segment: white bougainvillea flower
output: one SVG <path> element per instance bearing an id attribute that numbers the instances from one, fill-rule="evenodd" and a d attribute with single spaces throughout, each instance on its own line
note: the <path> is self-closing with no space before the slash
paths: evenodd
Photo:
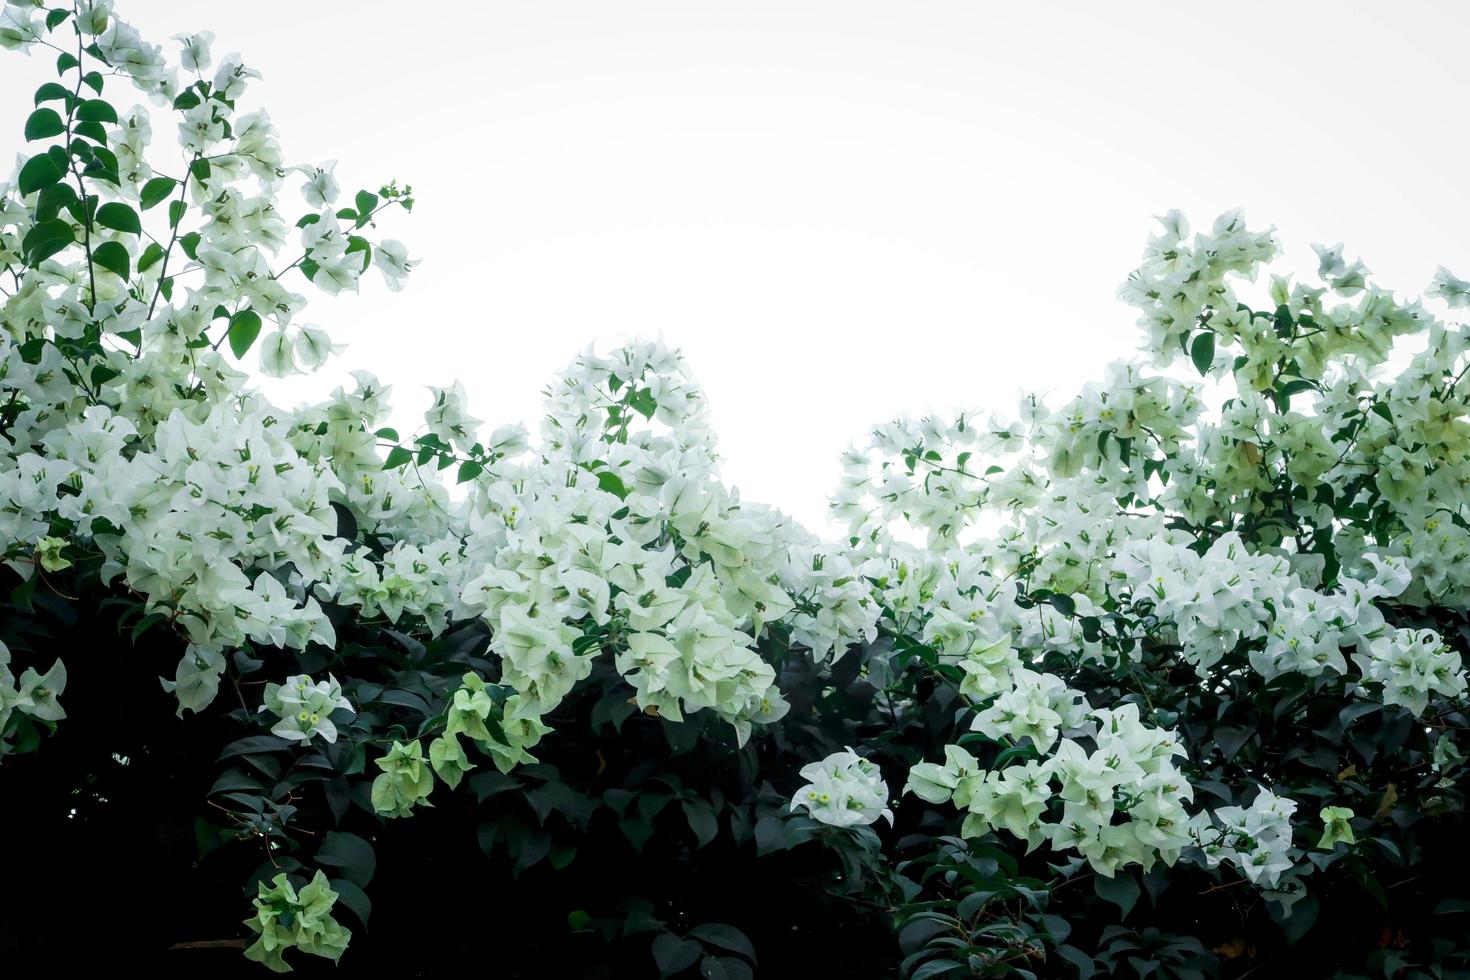
<path id="1" fill-rule="evenodd" d="M 296 373 L 295 354 L 295 346 L 286 330 L 280 329 L 271 333 L 262 341 L 260 351 L 260 367 L 263 372 L 271 377 L 284 378 Z"/>
<path id="2" fill-rule="evenodd" d="M 381 273 L 388 288 L 394 291 L 399 291 L 405 287 L 409 275 L 418 262 L 409 258 L 406 247 L 399 241 L 392 239 L 386 239 L 379 243 L 374 252 L 373 261 Z"/>
<path id="3" fill-rule="evenodd" d="M 279 720 L 270 730 L 273 734 L 289 740 L 309 743 L 313 737 L 319 735 L 327 742 L 335 742 L 337 735 L 336 725 L 329 716 L 335 711 L 354 712 L 336 679 L 331 674 L 325 681 L 317 682 L 305 674 L 288 677 L 283 684 L 270 683 L 265 686 L 264 699 L 260 711 L 268 711 L 278 716 Z"/>
<path id="4" fill-rule="evenodd" d="M 307 179 L 302 188 L 302 195 L 312 208 L 329 208 L 334 204 L 341 192 L 333 173 L 337 164 L 337 160 L 330 160 L 318 166 L 300 165 L 290 168 L 295 172 L 305 175 Z"/>
<path id="5" fill-rule="evenodd" d="M 790 805 L 791 811 L 804 806 L 812 818 L 827 825 L 844 828 L 870 825 L 881 817 L 892 823 L 893 815 L 887 804 L 888 790 L 875 764 L 858 756 L 850 748 L 802 768 L 799 775 L 810 783 L 796 792 Z"/>
<path id="6" fill-rule="evenodd" d="M 212 63 L 210 52 L 210 46 L 216 37 L 209 30 L 194 33 L 174 35 L 173 39 L 181 43 L 180 66 L 186 72 L 201 73 L 209 68 Z"/>

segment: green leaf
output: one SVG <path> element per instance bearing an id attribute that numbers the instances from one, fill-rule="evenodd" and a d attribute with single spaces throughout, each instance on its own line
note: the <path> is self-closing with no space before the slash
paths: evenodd
<path id="1" fill-rule="evenodd" d="M 179 224 L 182 220 L 187 211 L 187 206 L 184 201 L 180 200 L 170 201 L 168 213 L 169 219 L 169 225 L 171 229 L 176 229 Z"/>
<path id="2" fill-rule="evenodd" d="M 198 181 L 202 182 L 207 181 L 211 174 L 211 166 L 208 160 L 201 157 L 196 159 L 190 164 L 189 171 Z"/>
<path id="3" fill-rule="evenodd" d="M 60 219 L 35 223 L 22 241 L 22 248 L 28 265 L 35 266 L 74 243 L 75 239 L 71 224 Z"/>
<path id="4" fill-rule="evenodd" d="M 262 322 L 261 318 L 253 309 L 247 308 L 236 313 L 231 317 L 228 329 L 228 335 L 231 348 L 237 358 L 243 358 L 257 338 L 261 330 Z"/>
<path id="5" fill-rule="evenodd" d="M 83 77 L 83 82 L 93 89 L 96 93 L 100 94 L 103 87 L 103 77 L 100 72 L 96 71 L 87 72 Z"/>
<path id="6" fill-rule="evenodd" d="M 352 912 L 366 928 L 371 910 L 371 901 L 359 885 L 351 880 L 339 879 L 330 879 L 330 885 L 337 894 L 339 903 Z"/>
<path id="7" fill-rule="evenodd" d="M 686 800 L 681 804 L 689 826 L 695 835 L 698 847 L 702 848 L 716 837 L 719 829 L 717 817 L 709 803 L 703 800 Z"/>
<path id="8" fill-rule="evenodd" d="M 658 406 L 650 389 L 644 388 L 634 393 L 629 400 L 629 405 L 647 418 L 651 418 Z"/>
<path id="9" fill-rule="evenodd" d="M 254 735 L 244 737 L 229 744 L 220 754 L 217 761 L 221 761 L 229 757 L 265 752 L 285 751 L 291 749 L 293 743 L 274 735 Z"/>
<path id="10" fill-rule="evenodd" d="M 316 863 L 330 867 L 340 868 L 347 877 L 365 888 L 370 882 L 375 872 L 376 860 L 374 849 L 370 843 L 358 835 L 336 831 L 328 831 L 316 856 Z"/>
<path id="11" fill-rule="evenodd" d="M 1191 344 L 1190 355 L 1193 363 L 1202 376 L 1207 373 L 1214 359 L 1215 347 L 1215 334 L 1211 331 L 1202 331 Z"/>
<path id="12" fill-rule="evenodd" d="M 101 123 L 84 121 L 73 124 L 73 132 L 77 135 L 84 136 L 103 146 L 107 141 L 106 132 Z"/>
<path id="13" fill-rule="evenodd" d="M 399 468 L 411 461 L 413 455 L 411 451 L 405 447 L 401 446 L 395 446 L 389 452 L 383 466 L 384 470 Z"/>
<path id="14" fill-rule="evenodd" d="M 67 71 L 80 65 L 76 57 L 68 53 L 64 52 L 57 57 L 56 67 L 58 75 L 63 75 Z"/>
<path id="15" fill-rule="evenodd" d="M 483 471 L 483 465 L 475 461 L 471 460 L 465 462 L 460 465 L 457 475 L 456 483 L 463 483 L 475 478 Z"/>
<path id="16" fill-rule="evenodd" d="M 662 976 L 668 976 L 679 972 L 694 964 L 703 953 L 700 943 L 684 940 L 669 932 L 663 932 L 654 939 L 652 949 L 654 958 Z"/>
<path id="17" fill-rule="evenodd" d="M 59 167 L 49 154 L 43 153 L 30 158 L 22 167 L 18 176 L 18 190 L 23 196 L 44 188 L 59 181 L 64 175 L 64 169 Z"/>
<path id="18" fill-rule="evenodd" d="M 143 210 L 147 210 L 155 206 L 169 196 L 177 185 L 177 181 L 167 177 L 154 177 L 145 183 L 140 194 L 140 203 Z"/>
<path id="19" fill-rule="evenodd" d="M 41 190 L 38 196 L 34 218 L 38 221 L 47 221 L 57 218 L 62 207 L 68 207 L 76 202 L 77 197 L 76 193 L 68 183 L 55 183 Z"/>
<path id="20" fill-rule="evenodd" d="M 138 272 L 142 273 L 159 261 L 165 253 L 163 247 L 156 242 L 150 242 L 138 259 L 137 268 Z"/>
<path id="21" fill-rule="evenodd" d="M 1133 908 L 1141 894 L 1140 886 L 1129 873 L 1123 872 L 1112 878 L 1099 875 L 1094 879 L 1094 890 L 1099 897 L 1118 906 L 1123 917 Z"/>
<path id="22" fill-rule="evenodd" d="M 56 82 L 47 82 L 40 86 L 34 94 L 34 105 L 39 106 L 42 102 L 59 100 L 66 101 L 71 97 L 71 93 L 68 89 Z"/>
<path id="23" fill-rule="evenodd" d="M 98 225 L 121 232 L 139 235 L 142 231 L 140 220 L 137 214 L 131 206 L 118 202 L 109 202 L 98 209 L 95 220 Z"/>
<path id="24" fill-rule="evenodd" d="M 740 954 L 754 963 L 758 963 L 754 946 L 746 935 L 734 926 L 722 923 L 704 923 L 691 928 L 688 935 L 698 939 L 705 945 Z"/>
<path id="25" fill-rule="evenodd" d="M 1093 958 L 1078 948 L 1068 945 L 1058 946 L 1057 953 L 1059 957 L 1065 960 L 1078 970 L 1078 980 L 1088 980 L 1096 974 L 1096 965 Z"/>
<path id="26" fill-rule="evenodd" d="M 604 469 L 599 471 L 597 475 L 599 485 L 603 490 L 614 494 L 621 499 L 625 499 L 631 491 L 616 474 L 609 470 Z"/>
<path id="27" fill-rule="evenodd" d="M 355 203 L 360 222 L 364 222 L 378 204 L 378 196 L 363 189 L 355 195 Z"/>
<path id="28" fill-rule="evenodd" d="M 128 250 L 121 243 L 113 241 L 100 243 L 93 251 L 92 255 L 94 263 L 110 271 L 124 279 L 129 278 L 131 261 Z"/>
<path id="29" fill-rule="evenodd" d="M 362 253 L 362 263 L 360 271 L 365 272 L 371 263 L 371 244 L 365 239 L 359 236 L 349 236 L 345 254 Z"/>
<path id="30" fill-rule="evenodd" d="M 25 125 L 24 135 L 27 141 L 43 139 L 59 135 L 65 132 L 65 124 L 59 114 L 53 109 L 48 107 L 35 109 L 29 116 Z"/>
<path id="31" fill-rule="evenodd" d="M 46 27 L 48 31 L 54 30 L 58 26 L 65 21 L 72 11 L 66 8 L 57 8 L 48 11 L 45 21 Z"/>
<path id="32" fill-rule="evenodd" d="M 186 256 L 191 260 L 197 260 L 197 248 L 202 236 L 196 231 L 180 236 L 179 243 Z"/>
<path id="33" fill-rule="evenodd" d="M 77 109 L 75 114 L 75 118 L 82 121 L 91 121 L 114 124 L 118 122 L 118 117 L 116 111 L 112 105 L 102 99 L 89 99 L 83 101 Z"/>

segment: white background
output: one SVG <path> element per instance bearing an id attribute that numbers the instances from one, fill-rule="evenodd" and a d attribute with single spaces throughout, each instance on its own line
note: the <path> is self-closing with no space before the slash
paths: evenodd
<path id="1" fill-rule="evenodd" d="M 213 30 L 216 55 L 236 50 L 264 74 L 242 108 L 268 107 L 291 162 L 337 159 L 345 196 L 395 177 L 415 187 L 416 213 L 385 224 L 422 262 L 408 291 L 392 295 L 374 277 L 358 297 L 316 298 L 305 316 L 351 346 L 292 394 L 318 396 L 364 367 L 392 384 L 406 420 L 428 403 L 424 385 L 463 380 L 473 413 L 492 424 L 537 418 L 540 388 L 582 347 L 655 334 L 684 349 L 713 404 L 729 481 L 819 526 L 840 450 L 876 421 L 929 408 L 1010 409 L 1023 388 L 1065 395 L 1136 345 L 1132 313 L 1112 297 L 1160 212 L 1178 206 L 1202 227 L 1224 208 L 1243 205 L 1253 225 L 1277 224 L 1292 266 L 1315 268 L 1309 242 L 1345 240 L 1387 286 L 1417 293 L 1441 263 L 1470 277 L 1467 177 L 1470 11 L 1465 3 L 1119 3 L 761 2 L 367 2 L 363 0 L 121 0 L 119 13 L 157 44 L 182 31 Z M 28 92 L 51 73 L 44 50 L 28 59 L 0 51 L 0 130 L 18 151 Z"/>

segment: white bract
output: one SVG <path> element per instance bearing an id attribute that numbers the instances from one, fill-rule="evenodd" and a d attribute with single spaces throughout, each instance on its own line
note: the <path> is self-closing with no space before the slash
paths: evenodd
<path id="1" fill-rule="evenodd" d="M 314 736 L 318 735 L 328 743 L 335 742 L 337 735 L 336 724 L 329 717 L 333 711 L 341 710 L 353 714 L 351 703 L 342 693 L 341 685 L 330 674 L 326 681 L 316 682 L 308 675 L 289 676 L 283 684 L 266 684 L 261 711 L 268 711 L 278 716 L 280 720 L 270 728 L 272 733 L 287 740 L 309 744 Z"/>
<path id="2" fill-rule="evenodd" d="M 892 823 L 893 815 L 887 805 L 888 790 L 875 764 L 848 749 L 803 767 L 799 775 L 810 784 L 801 788 L 793 798 L 790 808 L 805 807 L 811 818 L 827 825 L 842 828 L 870 825 L 882 817 Z"/>

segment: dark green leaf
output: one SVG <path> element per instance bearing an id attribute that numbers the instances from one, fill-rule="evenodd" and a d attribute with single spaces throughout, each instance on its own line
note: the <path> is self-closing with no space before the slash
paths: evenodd
<path id="1" fill-rule="evenodd" d="M 1078 980 L 1089 980 L 1096 974 L 1096 965 L 1094 959 L 1079 949 L 1069 945 L 1058 946 L 1057 954 L 1078 970 Z"/>
<path id="2" fill-rule="evenodd" d="M 66 127 L 60 115 L 53 108 L 36 108 L 29 116 L 25 125 L 24 134 L 27 141 L 49 138 L 64 133 Z"/>
<path id="3" fill-rule="evenodd" d="M 168 197 L 177 185 L 177 181 L 167 177 L 154 177 L 145 183 L 140 194 L 140 203 L 143 210 L 147 210 L 156 205 Z"/>
<path id="4" fill-rule="evenodd" d="M 634 393 L 629 400 L 631 407 L 647 418 L 651 418 L 657 407 L 653 394 L 650 389 L 644 388 Z"/>
<path id="5" fill-rule="evenodd" d="M 56 218 L 62 207 L 70 207 L 77 199 L 76 193 L 68 183 L 55 183 L 41 190 L 37 199 L 35 217 L 36 221 L 48 221 Z"/>
<path id="6" fill-rule="evenodd" d="M 395 446 L 389 451 L 383 467 L 384 470 L 400 468 L 411 461 L 413 455 L 411 451 L 405 447 L 401 446 Z"/>
<path id="7" fill-rule="evenodd" d="M 376 867 L 376 856 L 372 844 L 356 834 L 328 830 L 316 855 L 316 863 L 341 869 L 346 876 L 361 886 L 366 887 L 373 877 Z"/>
<path id="8" fill-rule="evenodd" d="M 1121 870 L 1113 879 L 1098 875 L 1094 881 L 1094 888 L 1097 896 L 1118 906 L 1124 918 L 1133 908 L 1141 894 L 1140 886 L 1130 873 Z"/>
<path id="9" fill-rule="evenodd" d="M 1194 365 L 1202 376 L 1207 373 L 1214 359 L 1215 347 L 1215 336 L 1213 332 L 1206 330 L 1197 335 L 1191 345 L 1190 355 Z"/>
<path id="10" fill-rule="evenodd" d="M 601 489 L 614 494 L 624 500 L 630 493 L 629 489 L 617 475 L 609 470 L 604 469 L 597 473 L 598 482 Z"/>
<path id="11" fill-rule="evenodd" d="M 105 145 L 107 138 L 106 132 L 101 123 L 81 121 L 73 124 L 73 133 L 88 138 L 99 144 Z"/>
<path id="12" fill-rule="evenodd" d="M 359 885 L 351 880 L 333 879 L 329 883 L 337 894 L 339 902 L 353 913 L 364 927 L 367 926 L 371 910 L 371 901 Z"/>
<path id="13" fill-rule="evenodd" d="M 684 940 L 669 932 L 665 932 L 655 937 L 652 948 L 653 956 L 662 976 L 668 976 L 679 972 L 694 964 L 703 953 L 700 943 Z"/>
<path id="14" fill-rule="evenodd" d="M 62 220 L 37 222 L 27 233 L 22 240 L 22 247 L 27 263 L 34 267 L 74 243 L 74 234 L 71 224 Z"/>
<path id="15" fill-rule="evenodd" d="M 240 755 L 245 755 L 262 752 L 272 752 L 288 750 L 291 746 L 290 742 L 274 735 L 254 735 L 239 739 L 229 744 L 220 754 L 218 758 L 220 760 Z"/>
<path id="16" fill-rule="evenodd" d="M 58 166 L 49 154 L 43 153 L 30 158 L 22 167 L 19 173 L 17 185 L 20 193 L 26 195 L 55 183 L 63 177 L 64 169 Z"/>
<path id="17" fill-rule="evenodd" d="M 718 835 L 718 821 L 712 808 L 705 800 L 685 800 L 682 805 L 688 823 L 696 838 L 697 846 L 702 848 Z"/>
<path id="18" fill-rule="evenodd" d="M 231 348 L 237 358 L 243 358 L 255 341 L 261 331 L 262 323 L 261 317 L 253 309 L 247 308 L 236 313 L 231 317 L 228 329 L 228 337 Z"/>
<path id="19" fill-rule="evenodd" d="M 115 124 L 119 121 L 115 108 L 106 101 L 99 99 L 89 99 L 83 101 L 76 111 L 75 116 L 78 120 L 87 121 L 92 121 Z"/>
<path id="20" fill-rule="evenodd" d="M 124 279 L 128 278 L 130 274 L 130 256 L 128 250 L 121 243 L 113 241 L 100 243 L 93 251 L 93 261 L 97 264 Z"/>
<path id="21" fill-rule="evenodd" d="M 138 215 L 129 205 L 118 202 L 109 202 L 98 209 L 95 220 L 98 225 L 121 232 L 133 234 L 141 234 L 142 230 Z"/>
<path id="22" fill-rule="evenodd" d="M 722 923 L 703 923 L 692 928 L 689 932 L 689 936 L 696 938 L 707 946 L 713 946 L 726 951 L 734 952 L 746 957 L 753 963 L 757 962 L 756 952 L 753 945 L 745 934 L 734 926 Z"/>
<path id="23" fill-rule="evenodd" d="M 164 255 L 164 248 L 156 242 L 150 242 L 138 259 L 137 268 L 139 273 L 144 272 L 159 261 Z"/>
<path id="24" fill-rule="evenodd" d="M 68 89 L 56 82 L 49 82 L 39 86 L 34 95 L 34 105 L 39 106 L 42 102 L 59 100 L 66 101 L 71 97 L 71 93 Z"/>

